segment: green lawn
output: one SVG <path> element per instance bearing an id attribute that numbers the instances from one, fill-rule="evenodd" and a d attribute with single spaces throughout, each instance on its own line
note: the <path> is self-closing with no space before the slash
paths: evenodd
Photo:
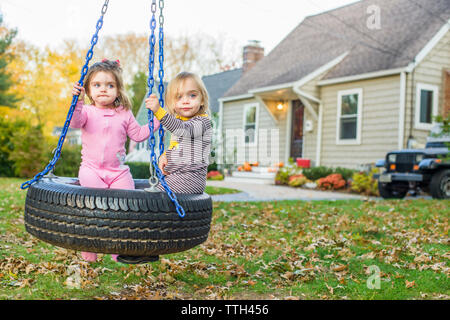
<path id="1" fill-rule="evenodd" d="M 21 180 L 1 178 L 0 186 L 0 299 L 449 299 L 450 252 L 448 219 L 450 214 L 450 201 L 427 200 L 387 201 L 292 201 L 241 203 L 214 203 L 213 223 L 208 240 L 203 244 L 186 252 L 162 256 L 159 262 L 143 265 L 125 265 L 113 262 L 109 255 L 101 255 L 98 262 L 90 264 L 81 260 L 79 253 L 49 245 L 29 235 L 23 227 L 23 214 L 26 192 L 20 189 Z"/>
<path id="2" fill-rule="evenodd" d="M 210 186 L 206 186 L 205 192 L 210 195 L 229 194 L 236 193 L 240 193 L 241 191 L 239 190 L 227 188 L 217 187 Z"/>

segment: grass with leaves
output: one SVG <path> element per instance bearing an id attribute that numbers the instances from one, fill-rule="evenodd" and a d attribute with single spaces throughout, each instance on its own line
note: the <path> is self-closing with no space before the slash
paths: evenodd
<path id="1" fill-rule="evenodd" d="M 214 203 L 213 222 L 208 240 L 200 246 L 185 252 L 163 256 L 158 262 L 142 265 L 126 265 L 113 262 L 109 255 L 99 255 L 99 261 L 91 264 L 82 261 L 78 252 L 59 248 L 38 240 L 26 232 L 23 225 L 23 214 L 26 191 L 19 190 L 21 180 L 1 178 L 0 186 L 0 299 L 449 299 L 450 252 L 448 219 L 450 214 L 450 201 L 427 200 L 365 201 L 356 200 L 334 201 L 294 201 L 235 203 Z"/>

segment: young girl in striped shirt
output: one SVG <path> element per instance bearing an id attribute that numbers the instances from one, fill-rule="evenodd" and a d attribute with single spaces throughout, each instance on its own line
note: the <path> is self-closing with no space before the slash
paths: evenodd
<path id="1" fill-rule="evenodd" d="M 146 99 L 146 108 L 152 110 L 155 116 L 165 128 L 171 132 L 171 140 L 168 149 L 159 159 L 159 167 L 166 176 L 165 180 L 173 192 L 193 194 L 205 192 L 207 169 L 209 162 L 212 134 L 211 121 L 207 113 L 209 106 L 209 99 L 204 83 L 197 75 L 186 72 L 182 72 L 168 84 L 166 99 L 167 112 L 161 107 L 155 94 Z M 159 183 L 158 189 L 165 191 Z"/>
<path id="2" fill-rule="evenodd" d="M 166 94 L 166 104 L 168 112 L 161 108 L 157 97 L 154 93 L 145 100 L 146 108 L 152 110 L 155 116 L 164 127 L 172 133 L 170 143 L 166 152 L 159 158 L 159 167 L 165 176 L 165 181 L 173 192 L 195 194 L 204 192 L 206 184 L 207 169 L 209 162 L 212 134 L 211 120 L 207 114 L 209 103 L 207 91 L 202 80 L 194 74 L 186 72 L 181 72 L 169 83 Z M 153 257 L 118 255 L 117 261 L 129 264 L 136 264 L 154 261 Z M 165 191 L 159 182 L 158 187 L 161 191 Z"/>

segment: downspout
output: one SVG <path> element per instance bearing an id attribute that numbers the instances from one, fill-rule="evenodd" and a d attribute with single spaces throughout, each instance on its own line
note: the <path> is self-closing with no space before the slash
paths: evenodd
<path id="1" fill-rule="evenodd" d="M 224 143 L 225 143 L 224 139 L 223 126 L 223 101 L 219 99 L 219 117 L 216 140 L 219 148 L 218 152 L 218 156 L 216 153 L 216 164 L 217 162 L 219 169 L 224 169 L 226 161 L 225 160 L 225 154 L 224 152 L 225 148 Z M 217 161 L 218 157 L 220 161 Z"/>
<path id="2" fill-rule="evenodd" d="M 413 114 L 415 110 L 414 109 L 414 95 L 415 89 L 414 85 L 415 65 L 416 62 L 414 58 L 413 62 L 413 66 L 411 74 L 411 103 L 410 108 L 411 106 L 410 113 L 410 123 L 409 132 L 408 142 L 407 144 L 409 149 L 412 139 L 413 141 L 412 130 L 413 130 L 414 116 Z"/>
<path id="3" fill-rule="evenodd" d="M 398 143 L 398 149 L 403 149 L 404 143 L 405 116 L 406 94 L 406 73 L 404 70 L 400 75 L 400 97 L 399 114 Z"/>

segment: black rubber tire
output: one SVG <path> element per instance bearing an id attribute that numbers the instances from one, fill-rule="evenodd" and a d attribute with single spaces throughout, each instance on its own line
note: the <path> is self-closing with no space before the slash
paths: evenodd
<path id="1" fill-rule="evenodd" d="M 450 197 L 448 189 L 449 188 L 450 170 L 450 169 L 446 169 L 435 173 L 432 177 L 430 184 L 430 193 L 434 199 L 449 199 Z"/>
<path id="2" fill-rule="evenodd" d="M 403 199 L 406 195 L 408 191 L 408 185 L 400 187 L 395 186 L 391 183 L 380 183 L 379 181 L 378 185 L 378 189 L 381 197 L 385 199 Z"/>
<path id="3" fill-rule="evenodd" d="M 135 180 L 136 190 L 100 189 L 79 187 L 78 179 L 66 178 L 45 179 L 33 185 L 28 189 L 25 205 L 25 227 L 29 233 L 44 241 L 60 247 L 82 251 L 101 253 L 112 253 L 135 256 L 142 255 L 154 256 L 178 252 L 190 249 L 206 241 L 210 228 L 212 213 L 212 201 L 210 196 L 206 194 L 176 194 L 178 201 L 186 213 L 184 218 L 179 217 L 174 205 L 165 192 L 152 193 L 144 191 L 148 186 L 147 180 Z"/>

